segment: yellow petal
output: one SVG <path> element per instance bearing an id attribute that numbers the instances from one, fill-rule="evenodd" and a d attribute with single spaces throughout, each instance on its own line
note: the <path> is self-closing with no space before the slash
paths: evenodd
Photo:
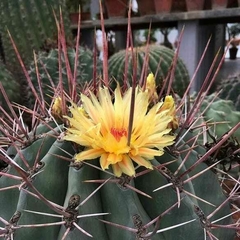
<path id="1" fill-rule="evenodd" d="M 98 100 L 92 96 L 92 100 L 94 103 L 94 105 L 99 106 L 98 109 L 98 113 L 101 120 L 102 126 L 102 127 L 101 131 L 104 136 L 113 124 L 114 120 L 114 111 L 111 99 L 111 97 L 107 89 L 105 87 L 104 89 L 100 88 L 99 91 L 98 96 L 99 100 Z"/>
<path id="2" fill-rule="evenodd" d="M 148 93 L 149 97 L 151 101 L 153 100 L 157 100 L 158 98 L 158 96 L 156 90 L 156 85 L 155 78 L 153 74 L 154 73 L 150 73 L 147 78 L 146 83 L 146 90 Z"/>
<path id="3" fill-rule="evenodd" d="M 108 156 L 107 160 L 109 163 L 110 164 L 115 164 L 122 161 L 122 155 L 119 155 L 112 153 L 111 152 Z"/>
<path id="4" fill-rule="evenodd" d="M 146 84 L 146 88 L 149 89 L 155 90 L 156 86 L 154 74 L 152 73 L 150 73 L 147 78 Z"/>
<path id="5" fill-rule="evenodd" d="M 131 153 L 133 156 L 139 155 L 145 158 L 149 159 L 149 160 L 154 158 L 154 156 L 160 156 L 164 154 L 164 152 L 160 150 L 143 147 L 144 148 L 134 149 L 132 150 Z"/>
<path id="6" fill-rule="evenodd" d="M 100 158 L 100 165 L 103 170 L 110 168 L 109 167 L 109 162 L 107 161 L 108 155 L 107 153 L 103 153 Z"/>
<path id="7" fill-rule="evenodd" d="M 78 161 L 91 160 L 99 157 L 105 152 L 101 149 L 87 149 L 89 150 L 85 150 L 75 155 L 75 157 L 76 161 Z"/>
<path id="8" fill-rule="evenodd" d="M 120 177 L 122 175 L 122 171 L 117 162 L 116 164 L 112 165 L 113 172 L 116 177 Z"/>
<path id="9" fill-rule="evenodd" d="M 118 162 L 118 166 L 120 167 L 122 172 L 129 176 L 135 176 L 135 171 L 134 166 L 132 161 L 127 155 L 123 155 L 122 161 L 120 162 Z"/>
<path id="10" fill-rule="evenodd" d="M 52 115 L 56 117 L 61 117 L 62 115 L 62 98 L 60 97 L 56 97 L 54 100 L 51 111 Z"/>
<path id="11" fill-rule="evenodd" d="M 137 155 L 137 156 L 130 155 L 131 159 L 133 159 L 133 161 L 137 163 L 139 166 L 143 166 L 149 169 L 153 169 L 152 164 L 147 160 L 146 160 L 140 156 Z"/>
<path id="12" fill-rule="evenodd" d="M 94 105 L 93 101 L 88 97 L 86 95 L 82 94 L 81 97 L 82 103 L 83 101 L 83 106 L 86 112 L 89 116 L 93 122 L 97 124 L 97 123 L 101 122 L 101 118 L 100 117 L 99 112 L 101 112 L 101 108 L 100 105 Z"/>
<path id="13" fill-rule="evenodd" d="M 89 143 L 83 140 L 85 139 L 83 139 L 78 135 L 69 134 L 63 137 L 64 141 L 65 140 L 74 142 L 80 145 L 88 146 L 89 145 L 85 145 Z"/>

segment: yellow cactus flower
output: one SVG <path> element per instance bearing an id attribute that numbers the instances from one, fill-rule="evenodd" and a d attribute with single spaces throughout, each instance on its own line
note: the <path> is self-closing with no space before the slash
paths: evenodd
<path id="1" fill-rule="evenodd" d="M 52 115 L 55 117 L 61 118 L 62 116 L 62 101 L 61 97 L 56 97 L 54 100 L 51 110 Z"/>
<path id="2" fill-rule="evenodd" d="M 122 95 L 118 85 L 114 93 L 114 103 L 108 88 L 100 88 L 97 97 L 91 91 L 88 96 L 81 94 L 82 106 L 85 111 L 85 113 L 74 104 L 70 108 L 71 116 L 65 116 L 69 121 L 69 126 L 64 137 L 65 140 L 71 141 L 86 147 L 83 151 L 75 155 L 75 161 L 82 161 L 100 158 L 101 169 L 106 170 L 111 166 L 115 176 L 119 177 L 124 173 L 130 176 L 135 176 L 135 165 L 143 166 L 149 169 L 153 168 L 150 161 L 156 156 L 161 156 L 164 152 L 163 148 L 174 143 L 175 136 L 169 133 L 173 130 L 167 127 L 174 117 L 169 113 L 169 109 L 159 111 L 164 102 L 158 102 L 149 109 L 149 96 L 147 92 L 141 91 L 140 86 L 136 88 L 134 112 L 134 118 L 132 124 L 132 129 L 130 133 L 128 132 L 130 111 L 131 93 L 133 88 L 130 88 Z"/>
<path id="3" fill-rule="evenodd" d="M 149 95 L 151 101 L 155 101 L 159 98 L 158 97 L 156 90 L 156 85 L 155 78 L 153 74 L 154 73 L 150 73 L 147 78 L 146 85 L 146 91 L 148 91 Z"/>
<path id="4" fill-rule="evenodd" d="M 177 129 L 179 125 L 178 120 L 176 116 L 176 109 L 173 97 L 169 95 L 167 97 L 166 95 L 164 102 L 161 107 L 160 106 L 159 112 L 163 111 L 168 110 L 168 114 L 173 117 L 173 120 L 170 122 L 168 127 L 173 128 L 171 129 L 175 130 Z"/>

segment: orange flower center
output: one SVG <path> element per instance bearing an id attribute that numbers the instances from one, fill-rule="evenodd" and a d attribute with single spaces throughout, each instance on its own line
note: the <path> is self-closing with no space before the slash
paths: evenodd
<path id="1" fill-rule="evenodd" d="M 123 128 L 119 129 L 112 127 L 110 131 L 111 133 L 118 142 L 120 141 L 123 136 L 127 137 L 127 130 Z"/>

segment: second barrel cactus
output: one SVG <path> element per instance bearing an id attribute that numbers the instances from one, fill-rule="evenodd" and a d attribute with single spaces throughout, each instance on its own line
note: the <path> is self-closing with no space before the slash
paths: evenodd
<path id="1" fill-rule="evenodd" d="M 230 100 L 226 100 L 218 97 L 217 98 L 215 94 L 211 94 L 211 95 L 206 96 L 202 104 L 201 108 L 204 113 L 203 115 L 205 120 L 210 128 L 214 136 L 219 137 L 217 138 L 221 137 L 234 126 L 240 122 L 240 112 L 236 110 L 234 104 L 235 103 Z M 239 129 L 234 133 L 234 137 L 236 137 L 240 142 L 240 129 Z"/>
<path id="2" fill-rule="evenodd" d="M 240 74 L 237 74 L 237 75 L 229 77 L 226 79 L 222 80 L 218 87 L 218 90 L 220 90 L 220 92 L 219 96 L 220 98 L 233 101 L 234 104 L 237 110 L 240 111 Z"/>
<path id="3" fill-rule="evenodd" d="M 50 99 L 54 94 L 53 88 L 57 87 L 59 83 L 59 59 L 61 59 L 62 63 L 61 75 L 63 84 L 64 90 L 68 90 L 68 84 L 70 76 L 68 76 L 66 66 L 66 62 L 68 60 L 70 67 L 72 76 L 73 78 L 75 59 L 78 59 L 76 78 L 77 83 L 84 87 L 85 84 L 91 82 L 93 78 L 93 70 L 97 76 L 101 74 L 101 66 L 99 61 L 97 60 L 96 66 L 94 70 L 94 56 L 93 52 L 89 49 L 84 47 L 80 47 L 77 54 L 75 48 L 69 47 L 67 50 L 67 60 L 65 58 L 63 52 L 59 53 L 58 49 L 53 49 L 49 51 L 49 53 L 44 52 L 40 52 L 37 56 L 37 61 L 31 64 L 29 68 L 29 74 L 33 84 L 36 87 L 38 87 L 38 83 L 37 72 L 41 81 L 43 92 L 48 103 L 50 103 Z M 36 63 L 38 68 L 36 72 Z"/>
<path id="4" fill-rule="evenodd" d="M 155 75 L 156 79 L 156 84 L 161 87 L 163 85 L 163 81 L 170 77 L 169 73 L 172 68 L 172 64 L 174 59 L 175 53 L 174 51 L 164 46 L 160 45 L 148 45 L 150 46 L 145 46 L 133 48 L 133 53 L 130 48 L 129 50 L 122 50 L 116 53 L 110 57 L 109 62 L 109 76 L 113 78 L 114 83 L 114 79 L 118 79 L 119 83 L 124 78 L 126 57 L 126 53 L 128 54 L 127 73 L 127 78 L 130 83 L 134 73 L 133 58 L 136 57 L 136 61 L 137 77 L 139 81 L 145 65 L 143 64 L 146 58 L 146 75 L 151 72 Z M 185 65 L 179 57 L 175 66 L 173 83 L 172 87 L 174 91 L 178 94 L 182 96 L 188 85 L 189 81 L 189 76 L 188 71 Z"/>

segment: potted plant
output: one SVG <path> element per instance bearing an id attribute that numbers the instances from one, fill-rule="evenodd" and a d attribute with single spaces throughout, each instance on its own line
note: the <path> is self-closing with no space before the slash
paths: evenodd
<path id="1" fill-rule="evenodd" d="M 83 20 L 87 20 L 91 19 L 90 6 L 91 0 L 66 0 L 66 5 L 69 12 L 70 20 L 72 24 L 78 24 L 79 12 L 79 5 L 80 7 L 81 15 L 81 19 Z"/>
<path id="2" fill-rule="evenodd" d="M 229 42 L 230 40 L 231 44 L 231 48 L 230 46 L 229 51 L 230 59 L 236 59 L 237 54 L 238 50 L 237 45 L 239 45 L 240 39 L 237 39 L 236 37 L 239 33 L 240 35 L 240 24 L 236 23 L 237 24 L 227 25 L 228 39 Z"/>

